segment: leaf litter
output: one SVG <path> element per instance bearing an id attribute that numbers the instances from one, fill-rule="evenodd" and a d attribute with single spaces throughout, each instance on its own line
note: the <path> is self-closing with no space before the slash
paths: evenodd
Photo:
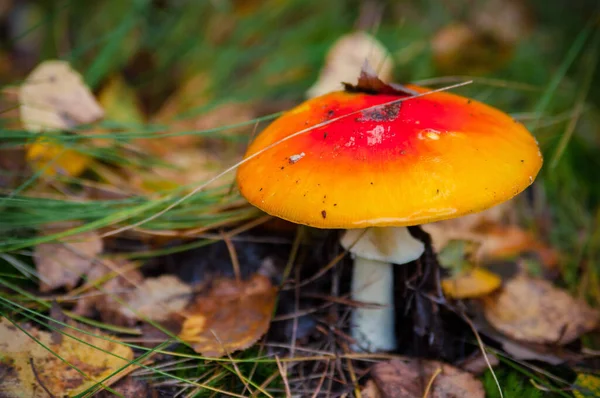
<path id="1" fill-rule="evenodd" d="M 36 397 L 45 398 L 49 396 L 74 396 L 83 392 L 101 381 L 104 386 L 110 386 L 126 373 L 118 371 L 127 367 L 134 357 L 133 351 L 128 347 L 115 341 L 115 337 L 103 334 L 96 330 L 90 330 L 88 334 L 75 329 L 65 328 L 59 339 L 54 338 L 54 334 L 26 325 L 21 326 L 25 332 L 4 318 L 0 319 L 0 374 L 0 395 L 8 397 Z"/>
<path id="2" fill-rule="evenodd" d="M 113 325 L 133 325 L 146 319 L 159 322 L 178 319 L 181 330 L 179 336 L 204 356 L 223 356 L 251 346 L 269 331 L 272 314 L 276 308 L 277 291 L 268 279 L 254 274 L 247 281 L 207 277 L 200 288 L 185 283 L 173 275 L 147 276 L 147 271 L 131 263 L 97 258 L 104 250 L 92 233 L 83 233 L 70 238 L 36 246 L 34 259 L 40 274 L 40 291 L 47 292 L 64 287 L 71 291 L 84 276 L 87 283 L 74 291 L 76 314 L 95 317 Z M 494 332 L 485 331 L 513 357 L 556 363 L 574 360 L 576 356 L 559 356 L 554 345 L 570 343 L 597 325 L 597 313 L 545 280 L 528 277 L 507 278 L 491 271 L 487 263 L 499 259 L 515 261 L 525 253 L 534 251 L 545 267 L 556 267 L 559 261 L 556 252 L 538 240 L 535 235 L 512 223 L 505 223 L 509 209 L 500 207 L 483 213 L 422 227 L 432 235 L 434 247 L 440 251 L 459 241 L 470 247 L 455 258 L 455 269 L 444 263 L 448 272 L 441 284 L 444 294 L 470 309 L 479 304 Z M 22 123 L 31 131 L 72 131 L 79 125 L 96 121 L 104 116 L 119 123 L 143 123 L 147 120 L 167 127 L 169 133 L 202 130 L 251 119 L 256 115 L 253 105 L 230 102 L 194 116 L 194 111 L 210 103 L 209 76 L 201 72 L 184 83 L 153 117 L 146 117 L 134 90 L 121 75 L 112 76 L 101 92 L 99 106 L 79 74 L 66 63 L 52 61 L 42 64 L 32 72 L 19 92 Z M 191 133 L 179 136 L 135 140 L 131 145 L 176 167 L 153 166 L 142 169 L 113 169 L 125 176 L 121 181 L 135 193 L 150 194 L 205 179 L 223 166 L 223 161 L 235 160 L 239 149 Z M 449 364 L 422 358 L 408 361 L 394 360 L 373 365 L 368 379 L 367 365 L 355 368 L 366 383 L 363 396 L 375 397 L 418 396 L 483 396 L 482 384 L 472 376 Z M 366 57 L 384 80 L 390 80 L 394 57 L 373 37 L 363 32 L 354 32 L 343 37 L 332 47 L 318 81 L 308 92 L 307 97 L 340 88 L 340 79 L 353 81 Z M 45 139 L 28 143 L 27 160 L 34 170 L 45 168 L 45 176 L 80 176 L 93 165 L 91 158 L 61 145 L 59 140 Z M 349 326 L 344 322 L 343 307 L 333 307 L 339 312 L 313 310 L 319 322 L 319 348 L 335 355 L 344 354 L 337 346 Z M 322 378 L 344 385 L 348 373 L 355 377 L 353 367 L 336 359 L 335 365 L 340 369 L 329 373 L 326 366 Z M 49 387 L 33 365 L 24 385 L 43 396 L 40 385 Z M 472 26 L 451 27 L 442 34 L 458 35 L 459 40 L 472 40 Z M 138 381 L 127 377 L 122 391 L 147 391 Z M 580 373 L 574 387 L 584 387 L 594 383 L 593 376 Z M 476 26 L 477 32 L 497 29 L 498 25 L 486 10 L 487 26 Z M 341 271 L 335 268 L 331 292 L 338 295 Z M 476 366 L 462 364 L 474 374 L 485 368 L 479 357 Z M 30 331 L 45 342 L 49 333 L 27 326 Z M 54 394 L 71 393 L 71 386 L 59 385 Z M 491 32 L 503 41 L 512 41 L 502 36 L 514 31 Z M 53 350 L 63 352 L 58 342 L 47 340 Z M 279 296 L 281 307 L 298 308 Z M 452 60 L 446 65 L 437 58 L 438 68 L 453 67 Z M 48 93 L 59 91 L 65 96 L 56 98 Z M 318 361 L 311 371 L 322 371 Z M 98 166 L 92 170 L 104 178 Z M 320 294 L 325 288 L 318 280 Z M 97 140 L 92 145 L 107 145 Z M 315 247 L 318 239 L 309 242 Z M 315 341 L 308 337 L 303 343 Z"/>

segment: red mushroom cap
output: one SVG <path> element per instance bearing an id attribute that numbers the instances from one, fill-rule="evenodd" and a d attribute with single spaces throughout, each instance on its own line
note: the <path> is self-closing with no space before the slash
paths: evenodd
<path id="1" fill-rule="evenodd" d="M 240 191 L 253 205 L 272 215 L 297 223 L 320 228 L 362 228 L 370 226 L 408 226 L 452 218 L 485 209 L 512 198 L 532 183 L 541 167 L 542 157 L 535 139 L 523 126 L 501 111 L 474 100 L 444 92 L 413 96 L 386 85 L 378 94 L 352 91 L 333 92 L 307 101 L 278 118 L 260 134 L 250 146 L 246 155 L 249 159 L 238 168 L 237 180 Z M 419 93 L 427 93 L 429 89 L 413 86 L 407 88 Z"/>

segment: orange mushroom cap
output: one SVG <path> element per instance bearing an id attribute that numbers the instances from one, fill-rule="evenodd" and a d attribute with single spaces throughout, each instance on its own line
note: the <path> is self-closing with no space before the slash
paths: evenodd
<path id="1" fill-rule="evenodd" d="M 261 133 L 250 146 L 246 155 L 247 161 L 238 168 L 237 179 L 239 189 L 249 202 L 269 214 L 300 224 L 321 228 L 362 228 L 372 226 L 411 226 L 456 217 L 483 210 L 512 198 L 532 183 L 541 167 L 542 156 L 535 139 L 523 126 L 501 111 L 476 101 L 445 92 L 413 96 L 388 84 L 378 88 L 375 94 L 363 71 L 358 87 L 348 86 L 350 90 L 330 93 L 307 101 L 278 118 Z M 406 87 L 422 94 L 431 90 L 415 86 Z"/>

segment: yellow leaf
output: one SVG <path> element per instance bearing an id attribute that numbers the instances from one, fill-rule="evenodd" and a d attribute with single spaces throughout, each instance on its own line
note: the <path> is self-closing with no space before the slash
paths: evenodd
<path id="1" fill-rule="evenodd" d="M 473 268 L 462 272 L 451 278 L 441 281 L 443 292 L 449 297 L 456 299 L 476 298 L 487 295 L 500 287 L 501 283 L 501 277 L 482 268 Z"/>
<path id="2" fill-rule="evenodd" d="M 593 375 L 589 374 L 579 373 L 576 379 L 574 388 L 573 393 L 576 398 L 595 397 L 600 396 L 600 377 Z"/>
<path id="3" fill-rule="evenodd" d="M 58 332 L 54 334 L 31 327 L 23 327 L 36 341 L 4 318 L 0 318 L 0 366 L 4 372 L 0 380 L 0 397 L 10 397 L 45 398 L 49 396 L 46 389 L 54 396 L 73 396 L 81 393 L 101 381 L 107 387 L 123 376 L 123 371 L 109 378 L 108 377 L 118 370 L 125 367 L 134 357 L 133 351 L 129 347 L 114 341 L 115 337 L 100 334 L 96 329 L 89 334 L 66 327 L 63 334 Z"/>
<path id="4" fill-rule="evenodd" d="M 99 94 L 99 103 L 105 110 L 106 119 L 113 121 L 130 124 L 144 124 L 144 116 L 141 110 L 141 104 L 135 92 L 119 74 L 110 79 L 106 86 L 102 90 Z"/>
<path id="5" fill-rule="evenodd" d="M 28 162 L 34 170 L 38 170 L 45 169 L 43 174 L 47 176 L 64 175 L 75 177 L 81 174 L 91 163 L 92 159 L 82 154 L 70 149 L 66 149 L 61 145 L 52 140 L 44 139 L 38 139 L 32 144 L 28 145 L 27 149 L 26 158 Z"/>

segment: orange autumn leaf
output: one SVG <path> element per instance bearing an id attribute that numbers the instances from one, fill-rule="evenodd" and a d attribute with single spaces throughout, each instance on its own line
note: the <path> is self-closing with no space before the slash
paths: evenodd
<path id="1" fill-rule="evenodd" d="M 229 353 L 249 347 L 265 334 L 269 326 L 276 299 L 276 290 L 267 277 L 260 275 L 255 275 L 246 281 L 239 281 L 228 279 L 222 279 L 214 281 L 208 291 L 196 298 L 194 302 L 185 309 L 187 317 L 183 324 L 179 337 L 183 340 L 190 343 L 195 351 L 205 356 L 219 357 Z"/>

